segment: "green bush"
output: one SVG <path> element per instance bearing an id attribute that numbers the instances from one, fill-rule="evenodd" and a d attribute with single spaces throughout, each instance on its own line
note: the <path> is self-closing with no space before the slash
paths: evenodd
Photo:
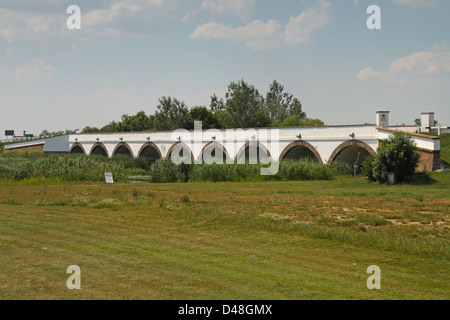
<path id="1" fill-rule="evenodd" d="M 26 179 L 39 178 L 46 178 L 51 179 L 56 178 L 65 181 L 100 181 L 104 180 L 104 173 L 109 172 L 113 173 L 115 181 L 127 181 L 128 172 L 122 163 L 114 160 L 101 157 L 91 157 L 82 155 L 56 154 L 44 154 L 36 152 L 27 153 L 26 151 L 21 153 L 9 153 L 0 155 L 0 178 L 14 180 L 18 181 Z"/>
<path id="2" fill-rule="evenodd" d="M 331 180 L 334 176 L 332 169 L 328 166 L 322 165 L 316 162 L 303 160 L 305 161 L 283 161 L 279 163 L 279 170 L 277 174 L 273 176 L 262 176 L 261 173 L 262 164 L 233 164 L 223 165 L 215 164 L 209 165 L 205 164 L 199 165 L 194 165 L 192 171 L 189 175 L 189 181 L 231 182 L 248 181 L 276 181 L 283 180 L 287 181 L 320 180 Z"/>
<path id="3" fill-rule="evenodd" d="M 331 169 L 335 175 L 353 175 L 354 173 L 353 167 L 349 164 L 340 162 L 332 162 L 330 166 Z"/>
<path id="4" fill-rule="evenodd" d="M 363 175 L 367 176 L 368 179 L 372 181 L 375 181 L 375 179 L 373 175 L 373 165 L 375 158 L 375 156 L 374 155 L 370 155 L 363 161 L 361 171 Z"/>
<path id="5" fill-rule="evenodd" d="M 397 132 L 387 140 L 383 140 L 375 158 L 373 162 L 373 166 L 372 171 L 374 180 L 383 183 L 387 182 L 388 173 L 393 172 L 397 174 L 398 181 L 403 181 L 409 175 L 414 173 L 419 161 L 420 156 L 415 144 L 411 136 L 401 132 Z"/>
<path id="6" fill-rule="evenodd" d="M 301 181 L 306 180 L 331 180 L 334 176 L 333 169 L 329 166 L 323 165 L 313 161 L 302 160 L 304 161 L 282 161 L 280 164 L 280 168 L 278 173 L 274 178 L 279 178 L 283 180 L 297 180 Z"/>
<path id="7" fill-rule="evenodd" d="M 186 178 L 182 171 L 182 167 L 173 163 L 171 159 L 164 159 L 166 160 L 161 160 L 154 163 L 151 167 L 150 172 L 151 182 L 156 183 L 168 183 L 181 182 L 185 182 Z"/>

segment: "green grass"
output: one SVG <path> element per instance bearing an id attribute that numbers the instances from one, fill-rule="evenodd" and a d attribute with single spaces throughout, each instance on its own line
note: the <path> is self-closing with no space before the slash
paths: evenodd
<path id="1" fill-rule="evenodd" d="M 441 159 L 442 161 L 446 167 L 450 167 L 450 134 L 445 134 L 441 136 Z"/>
<path id="2" fill-rule="evenodd" d="M 449 254 L 449 173 L 431 174 L 435 182 L 428 185 L 404 185 L 389 186 L 343 177 L 330 181 L 154 184 L 69 184 L 58 182 L 29 184 L 25 182 L 0 185 L 0 298 L 5 299 L 449 299 L 450 285 L 448 274 Z M 381 290 L 371 291 L 366 288 L 367 266 L 379 265 L 382 271 Z M 70 291 L 66 287 L 68 265 L 80 265 L 82 290 Z"/>

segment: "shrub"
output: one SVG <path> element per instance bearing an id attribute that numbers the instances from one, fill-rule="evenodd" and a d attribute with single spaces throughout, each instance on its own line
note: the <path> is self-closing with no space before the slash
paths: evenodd
<path id="1" fill-rule="evenodd" d="M 373 178 L 381 183 L 385 183 L 389 172 L 393 172 L 397 174 L 398 181 L 403 181 L 409 175 L 414 173 L 419 161 L 420 156 L 412 137 L 401 132 L 397 132 L 387 140 L 383 140 L 381 145 L 373 162 L 373 169 L 372 167 Z"/>
<path id="2" fill-rule="evenodd" d="M 331 163 L 330 167 L 334 174 L 339 175 L 353 175 L 354 173 L 353 167 L 349 164 L 340 162 L 335 162 Z"/>
<path id="3" fill-rule="evenodd" d="M 165 183 L 184 182 L 186 179 L 185 175 L 182 173 L 181 166 L 174 164 L 171 159 L 166 159 L 155 162 L 152 166 L 150 170 L 150 177 L 151 177 L 150 181 L 154 183 Z"/>
<path id="4" fill-rule="evenodd" d="M 100 181 L 104 180 L 104 173 L 109 172 L 113 173 L 115 181 L 126 181 L 128 173 L 122 164 L 110 159 L 80 155 L 66 155 L 54 154 L 46 155 L 34 152 L 28 153 L 10 153 L 0 156 L 0 178 L 14 180 L 18 181 L 26 179 L 43 178 L 56 178 L 65 181 Z"/>
<path id="5" fill-rule="evenodd" d="M 372 181 L 375 181 L 375 179 L 373 175 L 373 165 L 375 158 L 375 156 L 373 155 L 369 155 L 363 162 L 361 171 L 363 175 L 367 176 L 368 179 Z"/>

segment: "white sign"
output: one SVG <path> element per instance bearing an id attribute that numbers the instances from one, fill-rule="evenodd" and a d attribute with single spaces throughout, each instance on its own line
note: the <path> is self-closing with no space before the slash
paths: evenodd
<path id="1" fill-rule="evenodd" d="M 114 183 L 113 178 L 113 177 L 112 173 L 105 173 L 105 180 L 107 184 L 112 184 Z"/>

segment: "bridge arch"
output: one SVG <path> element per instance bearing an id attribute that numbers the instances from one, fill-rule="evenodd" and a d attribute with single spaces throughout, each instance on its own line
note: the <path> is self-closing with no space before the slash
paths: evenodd
<path id="1" fill-rule="evenodd" d="M 210 142 L 203 148 L 200 156 L 199 161 L 204 161 L 211 164 L 212 160 L 216 158 L 216 156 L 220 157 L 221 155 L 223 162 L 220 164 L 226 164 L 227 160 L 231 159 L 231 158 L 225 147 L 221 144 L 217 142 Z M 215 153 L 219 150 L 220 154 L 216 155 L 218 154 Z M 205 161 L 206 160 L 204 159 L 208 160 L 210 161 Z"/>
<path id="2" fill-rule="evenodd" d="M 328 164 L 330 164 L 333 162 L 340 162 L 347 163 L 351 165 L 355 164 L 355 162 L 358 157 L 358 152 L 360 155 L 357 165 L 361 165 L 365 158 L 370 155 L 375 155 L 376 151 L 364 142 L 357 140 L 352 140 L 343 143 L 337 147 L 330 157 Z"/>
<path id="3" fill-rule="evenodd" d="M 271 157 L 272 157 L 270 152 L 265 145 L 259 142 L 247 142 L 239 151 L 235 159 L 235 162 L 240 163 L 244 163 L 248 161 L 248 160 L 252 160 L 254 161 L 256 159 L 250 159 L 251 153 L 255 153 L 254 148 L 256 148 L 256 152 L 257 158 L 256 160 L 260 161 L 264 164 L 265 162 L 269 163 L 271 161 Z"/>
<path id="4" fill-rule="evenodd" d="M 128 144 L 123 142 L 121 143 L 119 143 L 115 148 L 112 154 L 113 157 L 118 156 L 124 156 L 134 158 L 132 150 Z"/>
<path id="5" fill-rule="evenodd" d="M 321 157 L 318 151 L 309 143 L 305 141 L 296 141 L 289 144 L 283 151 L 280 156 L 279 160 L 293 160 L 310 159 L 315 160 L 322 164 L 323 162 Z"/>
<path id="6" fill-rule="evenodd" d="M 168 159 L 172 157 L 172 153 L 174 152 L 182 159 L 186 159 L 190 158 L 191 163 L 192 162 L 194 161 L 194 157 L 192 152 L 190 148 L 183 142 L 178 142 L 171 146 L 171 147 L 168 151 L 166 159 Z"/>
<path id="7" fill-rule="evenodd" d="M 143 158 L 147 160 L 151 163 L 155 162 L 162 159 L 162 154 L 158 147 L 154 143 L 150 142 L 148 142 L 141 147 L 138 153 L 138 158 Z"/>
<path id="8" fill-rule="evenodd" d="M 84 148 L 81 144 L 77 143 L 75 143 L 71 148 L 69 152 L 71 154 L 81 154 L 86 155 L 86 152 Z"/>
<path id="9" fill-rule="evenodd" d="M 109 158 L 109 154 L 104 144 L 100 143 L 97 143 L 91 148 L 90 155 L 99 156 L 103 156 Z"/>

